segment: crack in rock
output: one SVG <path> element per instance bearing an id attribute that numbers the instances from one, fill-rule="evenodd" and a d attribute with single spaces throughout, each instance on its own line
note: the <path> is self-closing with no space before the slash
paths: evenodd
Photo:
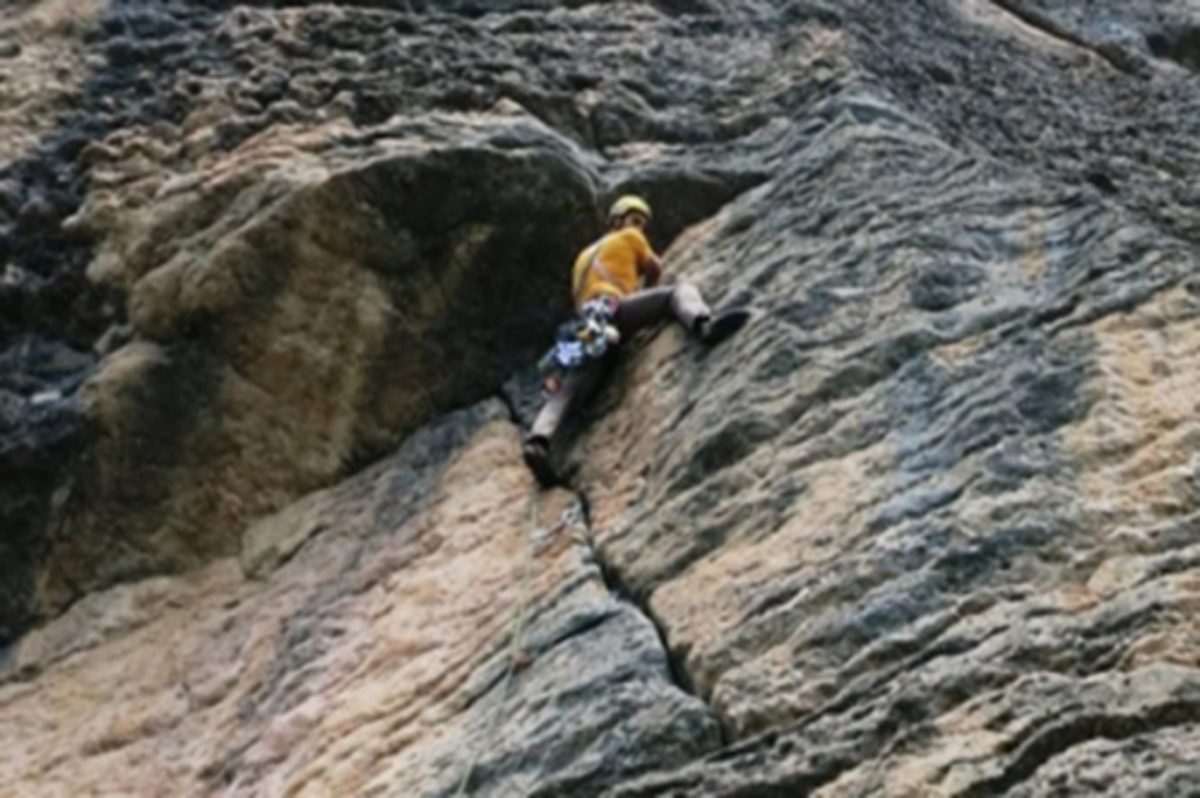
<path id="1" fill-rule="evenodd" d="M 1098 44 L 1071 30 L 1047 14 L 1027 6 L 1017 0 L 990 0 L 994 5 L 1019 19 L 1023 22 L 1059 40 L 1094 53 L 1119 71 L 1137 77 L 1145 77 L 1145 67 L 1119 48 L 1102 43 Z"/>
<path id="2" fill-rule="evenodd" d="M 726 722 L 697 688 L 688 668 L 684 657 L 672 649 L 666 628 L 650 607 L 646 597 L 631 588 L 619 568 L 606 558 L 603 550 L 594 537 L 586 495 L 580 490 L 571 488 L 580 509 L 585 532 L 583 541 L 599 569 L 605 585 L 609 591 L 616 599 L 633 607 L 653 625 L 665 655 L 672 683 L 682 692 L 701 701 L 719 727 L 722 747 L 728 744 L 730 737 Z"/>

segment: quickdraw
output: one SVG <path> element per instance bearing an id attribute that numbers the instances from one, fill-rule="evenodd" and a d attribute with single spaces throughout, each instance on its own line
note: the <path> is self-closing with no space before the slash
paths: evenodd
<path id="1" fill-rule="evenodd" d="M 559 327 L 554 345 L 538 363 L 544 393 L 551 396 L 560 390 L 566 374 L 604 357 L 620 340 L 620 333 L 613 322 L 618 304 L 616 298 L 602 296 L 590 300 L 584 304 L 575 318 Z"/>

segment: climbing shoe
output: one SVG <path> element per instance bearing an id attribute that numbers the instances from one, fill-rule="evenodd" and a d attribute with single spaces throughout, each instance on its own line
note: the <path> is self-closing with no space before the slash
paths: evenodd
<path id="1" fill-rule="evenodd" d="M 701 319 L 698 325 L 698 332 L 701 342 L 708 346 L 714 346 L 729 338 L 741 329 L 750 318 L 750 312 L 744 309 L 734 309 L 720 313 L 713 317 Z"/>
<path id="2" fill-rule="evenodd" d="M 524 461 L 542 487 L 549 487 L 557 482 L 557 476 L 551 462 L 549 444 L 544 438 L 532 437 L 525 441 L 522 448 L 522 454 Z"/>

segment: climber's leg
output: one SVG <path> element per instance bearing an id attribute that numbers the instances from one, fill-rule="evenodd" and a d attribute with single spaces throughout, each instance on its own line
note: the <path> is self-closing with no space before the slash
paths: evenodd
<path id="1" fill-rule="evenodd" d="M 614 321 L 624 338 L 640 330 L 673 317 L 690 332 L 696 332 L 699 321 L 711 315 L 698 290 L 692 284 L 684 282 L 673 286 L 650 289 L 638 292 L 624 298 L 619 302 Z"/>
<path id="2" fill-rule="evenodd" d="M 621 300 L 614 320 L 624 339 L 640 330 L 673 316 L 685 329 L 699 337 L 702 342 L 708 345 L 714 345 L 726 339 L 738 331 L 749 318 L 749 312 L 743 309 L 730 309 L 714 316 L 697 288 L 692 283 L 682 282 L 670 287 L 656 288 L 636 293 Z"/>
<path id="3" fill-rule="evenodd" d="M 558 391 L 549 398 L 539 412 L 530 430 L 522 450 L 525 461 L 543 486 L 553 484 L 557 479 L 552 460 L 552 445 L 556 438 L 563 422 L 570 412 L 584 403 L 597 390 L 604 370 L 602 363 L 593 363 L 568 373 Z"/>

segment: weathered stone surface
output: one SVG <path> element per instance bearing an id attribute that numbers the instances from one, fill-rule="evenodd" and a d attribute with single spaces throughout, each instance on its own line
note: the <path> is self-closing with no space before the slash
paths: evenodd
<path id="1" fill-rule="evenodd" d="M 59 0 L 30 3 L 23 2 L 7 3 L 0 11 L 0 57 L 3 61 L 4 79 L 0 84 L 0 165 L 23 157 L 36 147 L 41 138 L 53 130 L 56 114 L 72 109 L 81 85 L 91 71 L 82 37 L 109 5 L 105 0 Z"/>
<path id="2" fill-rule="evenodd" d="M 265 521 L 247 536 L 260 550 L 276 528 L 308 528 L 311 537 L 281 546 L 278 557 L 246 580 L 236 560 L 221 560 L 187 577 L 160 578 L 89 596 L 58 620 L 25 637 L 10 654 L 0 690 L 0 745 L 6 753 L 4 794 L 79 795 L 94 790 L 128 795 L 197 794 L 451 795 L 469 778 L 471 795 L 579 794 L 670 762 L 683 763 L 720 744 L 718 727 L 703 705 L 674 686 L 656 629 L 637 609 L 610 593 L 591 554 L 583 522 L 554 523 L 575 502 L 567 493 L 538 497 L 523 466 L 513 458 L 518 434 L 498 402 L 450 416 L 410 437 L 398 453 L 274 521 Z M 537 497 L 541 534 L 534 535 L 529 500 Z M 508 674 L 514 652 L 523 667 Z"/>
<path id="3" fill-rule="evenodd" d="M 84 207 L 79 222 L 99 230 L 102 218 L 115 220 L 90 272 L 128 292 L 134 343 L 110 355 L 80 396 L 99 437 L 72 484 L 87 510 L 66 519 L 62 540 L 50 552 L 41 600 L 54 607 L 78 591 L 138 574 L 175 570 L 234 551 L 243 526 L 373 458 L 446 408 L 473 402 L 496 389 L 507 373 L 534 354 L 558 304 L 551 300 L 556 269 L 580 244 L 576 219 L 589 217 L 593 204 L 588 172 L 544 129 L 525 120 L 499 126 L 466 119 L 382 129 L 358 147 L 333 131 L 301 141 L 326 154 L 313 156 L 274 140 L 249 144 L 232 156 L 249 164 L 245 169 L 218 167 L 142 210 L 110 212 L 104 191 Z M 506 312 L 522 295 L 546 311 L 520 314 Z M 128 551 L 125 557 L 103 556 L 115 549 Z"/>
<path id="4" fill-rule="evenodd" d="M 0 8 L 0 558 L 5 564 L 0 582 L 0 641 L 11 639 L 30 619 L 34 584 L 46 546 L 51 504 L 63 460 L 87 438 L 82 416 L 71 396 L 95 360 L 70 340 L 79 327 L 86 327 L 87 308 L 73 301 L 83 281 L 78 273 L 51 278 L 21 260 L 22 253 L 38 248 L 37 242 L 60 236 L 57 222 L 71 207 L 59 181 L 37 168 L 39 144 L 53 137 L 58 117 L 75 107 L 92 66 L 81 37 L 105 9 L 107 2 L 78 2 L 9 3 Z"/>
<path id="5" fill-rule="evenodd" d="M 10 629 L 113 580 L 177 569 L 229 553 L 242 525 L 368 461 L 432 415 L 492 393 L 515 367 L 531 358 L 566 305 L 559 270 L 588 239 L 605 182 L 688 196 L 661 219 L 668 238 L 762 178 L 762 163 L 721 155 L 700 166 L 675 151 L 603 176 L 602 159 L 579 148 L 581 138 L 556 109 L 607 97 L 563 72 L 569 54 L 504 19 L 431 18 L 428 31 L 407 15 L 328 7 L 281 11 L 240 8 L 222 14 L 183 4 L 158 8 L 120 1 L 88 35 L 106 50 L 104 70 L 85 93 L 75 126 L 95 135 L 12 168 L 17 176 L 61 169 L 82 173 L 56 205 L 45 202 L 57 183 L 23 182 L 15 258 L 24 277 L 10 299 L 22 308 L 51 281 L 82 282 L 74 265 L 51 267 L 59 238 L 98 243 L 86 286 L 57 292 L 73 307 L 114 296 L 109 328 L 136 339 L 129 352 L 114 352 L 103 326 L 78 324 L 88 314 L 34 312 L 18 323 L 113 354 L 83 392 L 51 385 L 84 414 L 74 441 L 96 431 L 96 444 L 53 453 L 57 467 L 36 490 L 11 501 L 13 525 L 24 527 L 21 564 L 5 581 L 22 586 L 0 611 Z M 571 24 L 581 47 L 599 30 L 612 44 L 596 53 L 614 69 L 636 47 L 622 41 L 633 23 L 614 27 L 589 10 Z M 22 411 L 0 435 L 27 440 L 35 415 Z M 441 58 L 455 63 L 447 80 L 431 82 L 422 75 Z M 506 42 L 503 52 L 485 55 L 472 44 L 483 36 Z M 147 95 L 127 113 L 112 102 L 133 90 Z M 704 141 L 740 135 L 742 122 L 731 132 L 701 132 Z M 85 178 L 89 192 L 77 213 L 74 192 Z M 613 147 L 639 131 L 605 134 Z M 631 8 L 635 19 L 656 24 L 657 15 Z M 466 102 L 453 99 L 465 87 L 481 93 Z"/>
<path id="6" fill-rule="evenodd" d="M 619 403 L 583 442 L 579 485 L 591 499 L 599 550 L 659 619 L 671 648 L 737 743 L 679 773 L 627 785 L 619 794 L 994 795 L 1020 786 L 1036 795 L 1064 785 L 1083 795 L 1103 772 L 1117 784 L 1200 785 L 1186 756 L 1138 760 L 1145 738 L 1193 736 L 1200 716 L 1200 637 L 1193 617 L 1198 600 L 1194 445 L 1198 303 L 1189 286 L 1197 264 L 1191 247 L 1107 204 L 1098 196 L 951 146 L 930 126 L 884 95 L 855 90 L 812 107 L 809 124 L 786 143 L 787 159 L 769 185 L 736 202 L 673 259 L 677 266 L 725 301 L 751 301 L 760 314 L 743 335 L 705 357 L 670 330 L 627 366 Z M 886 177 L 898 162 L 906 165 L 902 180 Z"/>
<path id="7" fill-rule="evenodd" d="M 62 438 L 79 463 L 60 473 L 52 445 L 28 447 L 55 539 L 31 524 L 16 576 L 41 590 L 38 607 L 76 604 L 7 651 L 0 728 L 15 791 L 75 795 L 103 784 L 123 793 L 219 794 L 648 795 L 1189 795 L 1200 790 L 1193 751 L 1200 738 L 1200 565 L 1195 447 L 1200 328 L 1196 274 L 1198 130 L 1189 5 L 965 0 L 545 6 L 445 2 L 401 10 L 298 4 L 119 4 L 96 35 L 111 71 L 150 78 L 157 111 L 118 120 L 77 153 L 87 200 L 61 227 L 77 241 L 97 241 L 89 275 L 128 300 L 128 334 L 118 313 L 100 371 L 61 406 L 96 424 L 98 441 Z M 337 483 L 431 418 L 493 392 L 540 343 L 565 295 L 565 266 L 609 193 L 632 188 L 651 197 L 670 273 L 695 279 L 717 304 L 750 304 L 757 317 L 735 340 L 705 353 L 672 328 L 629 346 L 610 388 L 591 408 L 569 469 L 590 521 L 541 536 L 528 573 L 529 479 L 517 464 L 517 430 L 494 403 L 444 419 L 409 437 L 401 452 Z M 22 190 L 10 210 L 22 263 L 33 264 L 59 207 Z M 429 275 L 483 274 L 512 281 L 456 302 Z M 503 388 L 513 416 L 529 414 L 528 390 L 518 375 Z M 391 190 L 421 184 L 453 189 L 431 204 Z M 526 630 L 511 685 L 505 676 L 515 626 Z M 543 522 L 557 517 L 573 496 L 543 496 Z M 49 332 L 15 328 L 47 353 Z M 518 180 L 523 188 L 481 184 L 480 174 Z M 90 596 L 88 587 L 149 576 Z M 31 400 L 10 410 L 24 424 Z"/>

